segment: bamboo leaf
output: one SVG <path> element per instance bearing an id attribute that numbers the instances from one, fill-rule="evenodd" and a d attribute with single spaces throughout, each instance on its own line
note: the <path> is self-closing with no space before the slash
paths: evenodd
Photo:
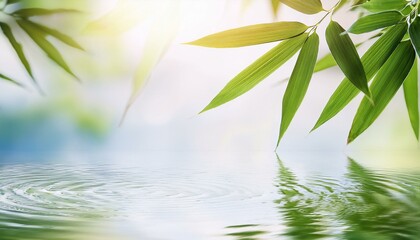
<path id="1" fill-rule="evenodd" d="M 366 71 L 366 75 L 368 80 L 372 79 L 373 77 L 382 66 L 396 48 L 407 31 L 407 24 L 403 23 L 395 26 L 391 28 L 378 39 L 369 49 L 364 55 L 361 60 Z M 336 115 L 354 98 L 358 95 L 360 91 L 345 78 L 333 94 L 326 105 L 312 131 L 318 128 Z"/>
<path id="2" fill-rule="evenodd" d="M 318 35 L 314 32 L 307 40 L 303 46 L 301 50 L 284 95 L 283 100 L 282 117 L 279 136 L 277 144 L 277 147 L 289 126 L 302 102 L 305 95 L 309 86 L 310 81 L 313 74 L 317 58 L 319 46 L 319 39 Z"/>
<path id="3" fill-rule="evenodd" d="M 315 14 L 319 12 L 324 11 L 322 4 L 320 0 L 281 0 L 281 3 L 283 3 L 292 8 L 300 12 L 307 14 Z"/>
<path id="4" fill-rule="evenodd" d="M 370 0 L 354 0 L 353 6 L 354 5 L 359 5 L 364 3 Z"/>
<path id="5" fill-rule="evenodd" d="M 72 13 L 81 13 L 81 11 L 74 9 L 54 9 L 36 8 L 27 8 L 23 9 L 19 9 L 11 14 L 26 18 L 28 17 L 41 16 L 57 14 Z"/>
<path id="6" fill-rule="evenodd" d="M 13 4 L 18 2 L 22 0 L 7 0 L 7 4 L 10 5 L 8 4 Z"/>
<path id="7" fill-rule="evenodd" d="M 319 72 L 329 68 L 337 66 L 337 63 L 331 53 L 329 53 L 325 55 L 325 56 L 318 60 L 315 66 L 314 73 Z M 355 45 L 356 48 L 360 47 L 363 43 L 363 42 Z"/>
<path id="8" fill-rule="evenodd" d="M 290 59 L 301 47 L 307 38 L 307 34 L 303 34 L 293 38 L 282 42 L 254 62 L 230 81 L 222 90 L 201 112 L 204 112 L 219 106 L 232 100 L 240 96 L 250 90 Z"/>
<path id="9" fill-rule="evenodd" d="M 278 22 L 274 23 L 269 23 L 252 25 L 244 27 L 229 30 L 213 34 L 189 43 L 188 44 L 207 47 L 220 48 L 224 48 L 241 47 L 278 41 L 291 38 L 301 34 L 309 28 L 307 26 L 299 22 Z"/>
<path id="10" fill-rule="evenodd" d="M 23 87 L 24 89 L 24 85 L 17 81 L 9 77 L 2 74 L 0 74 L 0 78 L 16 85 L 20 87 Z"/>
<path id="11" fill-rule="evenodd" d="M 415 59 L 415 52 L 410 42 L 406 41 L 399 44 L 394 52 L 379 71 L 374 80 L 371 87 L 373 96 L 375 100 L 375 105 L 372 105 L 366 97 L 362 100 L 352 124 L 348 139 L 348 143 L 352 142 L 370 126 L 382 112 L 391 100 L 403 83 L 412 67 Z"/>
<path id="12" fill-rule="evenodd" d="M 331 53 L 325 54 L 322 58 L 317 61 L 315 66 L 314 73 L 322 71 L 327 69 L 333 67 L 337 66 L 337 63 Z M 363 42 L 355 45 L 356 49 L 357 48 L 363 44 Z"/>
<path id="13" fill-rule="evenodd" d="M 330 50 L 339 67 L 352 84 L 363 92 L 368 96 L 370 96 L 370 92 L 368 87 L 367 80 L 364 68 L 362 63 L 357 52 L 356 48 L 348 35 L 342 27 L 335 21 L 331 21 L 326 31 L 326 39 Z"/>
<path id="14" fill-rule="evenodd" d="M 16 20 L 18 24 L 30 37 L 47 55 L 47 56 L 68 73 L 77 79 L 79 79 L 77 77 L 72 71 L 63 58 L 60 52 L 48 41 L 44 32 L 40 31 L 32 24 L 28 21 L 23 19 Z"/>
<path id="15" fill-rule="evenodd" d="M 0 26 L 3 32 L 9 41 L 15 51 L 21 62 L 32 79 L 35 81 L 33 75 L 31 67 L 29 63 L 23 50 L 22 46 L 16 39 L 10 27 L 5 23 L 0 22 Z"/>
<path id="16" fill-rule="evenodd" d="M 271 5 L 274 16 L 277 17 L 277 16 L 280 6 L 281 3 L 280 0 L 271 0 Z"/>
<path id="17" fill-rule="evenodd" d="M 31 25 L 31 27 L 35 29 L 53 37 L 70 46 L 78 49 L 84 51 L 83 47 L 77 42 L 69 36 L 60 32 L 60 31 L 53 29 L 37 23 L 29 21 L 26 22 L 28 23 L 26 24 Z"/>
<path id="18" fill-rule="evenodd" d="M 352 25 L 348 31 L 355 34 L 359 34 L 373 31 L 379 29 L 397 24 L 403 19 L 403 15 L 400 12 L 396 11 L 385 11 L 387 12 L 382 12 L 365 16 L 360 18 Z"/>
<path id="19" fill-rule="evenodd" d="M 409 74 L 404 82 L 403 86 L 406 104 L 409 115 L 410 121 L 415 135 L 418 141 L 419 139 L 419 129 L 420 125 L 419 114 L 419 107 L 418 84 L 418 63 L 417 59 L 416 59 L 413 65 Z"/>
<path id="20" fill-rule="evenodd" d="M 401 10 L 407 5 L 407 1 L 405 0 L 371 0 L 362 4 L 361 6 L 367 10 L 371 12 L 380 12 L 392 10 Z"/>
<path id="21" fill-rule="evenodd" d="M 314 70 L 314 74 L 315 73 L 334 67 L 338 65 L 337 64 L 334 58 L 331 53 L 328 53 L 316 62 Z M 282 80 L 281 79 L 280 83 L 286 82 L 291 78 L 286 78 Z M 357 48 L 363 44 L 363 42 L 355 45 L 356 47 Z"/>
<path id="22" fill-rule="evenodd" d="M 420 17 L 417 17 L 410 25 L 409 29 L 409 33 L 411 41 L 419 57 L 420 57 Z"/>
<path id="23" fill-rule="evenodd" d="M 155 68 L 166 53 L 177 34 L 179 27 L 180 16 L 179 11 L 173 11 L 180 7 L 180 1 L 176 0 L 168 2 L 158 13 L 158 20 L 153 22 L 152 29 L 148 35 L 140 61 L 133 78 L 131 92 L 127 105 L 120 123 L 122 124 L 130 108 L 141 93 L 149 80 Z"/>
<path id="24" fill-rule="evenodd" d="M 330 52 L 329 54 L 327 54 L 316 62 L 315 67 L 313 72 L 316 73 L 327 69 L 338 65 Z M 287 78 L 280 80 L 279 83 L 280 84 L 287 82 L 290 80 L 290 77 L 287 77 Z"/>
<path id="25" fill-rule="evenodd" d="M 319 72 L 332 67 L 336 66 L 337 64 L 334 58 L 330 52 L 329 54 L 327 54 L 319 60 L 317 62 L 314 69 L 314 72 Z"/>

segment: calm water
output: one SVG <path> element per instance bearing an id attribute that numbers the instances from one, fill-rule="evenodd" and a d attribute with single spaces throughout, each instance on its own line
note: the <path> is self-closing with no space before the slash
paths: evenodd
<path id="1" fill-rule="evenodd" d="M 385 164 L 368 164 L 342 156 L 315 156 L 310 154 L 296 158 L 290 157 L 278 157 L 272 154 L 179 154 L 132 156 L 115 156 L 93 160 L 89 157 L 69 157 L 64 161 L 45 159 L 35 161 L 31 159 L 10 160 L 0 165 L 0 240 L 71 240 L 116 239 L 120 240 L 149 239 L 240 239 L 244 240 L 259 239 L 420 239 L 420 169 L 414 166 L 403 169 L 389 167 Z"/>

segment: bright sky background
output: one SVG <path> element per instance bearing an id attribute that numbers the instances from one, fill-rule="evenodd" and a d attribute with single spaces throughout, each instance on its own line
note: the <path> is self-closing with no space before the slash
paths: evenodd
<path id="1" fill-rule="evenodd" d="M 239 98 L 205 114 L 197 115 L 231 78 L 271 48 L 276 43 L 235 49 L 211 49 L 182 44 L 212 33 L 230 28 L 273 21 L 273 17 L 268 1 L 261 0 L 255 1 L 246 9 L 241 9 L 241 1 L 180 0 L 180 11 L 171 9 L 170 13 L 179 16 L 179 21 L 170 21 L 170 26 L 162 25 L 158 27 L 171 29 L 178 25 L 178 33 L 153 73 L 142 93 L 130 110 L 122 127 L 117 127 L 131 90 L 131 81 L 144 48 L 147 37 L 164 11 L 169 1 L 127 0 L 127 5 L 110 27 L 108 35 L 97 35 L 87 34 L 81 35 L 80 40 L 88 49 L 87 54 L 72 51 L 64 46 L 66 58 L 84 82 L 79 84 L 65 75 L 58 85 L 56 70 L 36 71 L 47 88 L 47 97 L 40 97 L 34 92 L 24 91 L 0 82 L 3 92 L 0 98 L 2 105 L 20 108 L 45 103 L 56 97 L 68 94 L 77 96 L 81 104 L 91 106 L 105 112 L 113 120 L 112 133 L 106 149 L 112 151 L 273 151 L 277 138 L 280 120 L 282 98 L 286 85 L 277 82 L 289 76 L 295 60 L 289 62 L 252 90 Z M 351 146 L 346 147 L 347 134 L 360 97 L 338 116 L 315 132 L 309 134 L 328 98 L 342 79 L 342 75 L 336 68 L 315 75 L 302 105 L 280 146 L 280 150 L 321 150 L 344 151 L 373 149 L 418 150 L 418 145 L 412 133 L 401 92 L 376 123 Z M 323 15 L 304 16 L 282 5 L 279 15 L 280 20 L 298 20 L 310 25 L 318 21 Z M 14 56 L 10 54 L 0 60 L 2 68 L 22 79 L 26 77 Z M 116 1 L 92 1 L 97 18 L 115 8 Z M 355 18 L 352 14 L 341 13 L 333 17 L 347 28 Z M 318 31 L 321 38 L 320 57 L 327 52 L 322 26 Z M 38 66 L 53 66 L 46 59 L 32 57 Z M 0 48 L 1 53 L 10 51 L 2 38 Z M 143 16 L 145 5 L 157 4 Z M 367 36 L 352 39 L 356 42 Z M 144 21 L 132 22 L 144 17 Z"/>

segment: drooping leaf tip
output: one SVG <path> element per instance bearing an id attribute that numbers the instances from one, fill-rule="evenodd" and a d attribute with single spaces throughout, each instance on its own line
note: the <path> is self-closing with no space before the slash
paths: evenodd
<path id="1" fill-rule="evenodd" d="M 201 44 L 200 44 L 199 40 L 200 42 L 199 38 L 198 40 L 196 40 L 188 42 L 181 43 L 181 44 L 186 45 L 198 46 L 205 47 L 205 45 Z"/>
<path id="2" fill-rule="evenodd" d="M 316 130 L 316 129 L 320 126 L 316 125 L 309 131 L 309 135 L 310 134 Z"/>
<path id="3" fill-rule="evenodd" d="M 209 106 L 211 105 L 208 105 L 198 113 L 199 115 L 204 113 L 214 108 Z"/>
<path id="4" fill-rule="evenodd" d="M 313 132 L 323 125 L 324 123 L 319 120 L 321 119 L 319 119 L 314 126 L 310 131 L 309 133 L 312 133 Z"/>

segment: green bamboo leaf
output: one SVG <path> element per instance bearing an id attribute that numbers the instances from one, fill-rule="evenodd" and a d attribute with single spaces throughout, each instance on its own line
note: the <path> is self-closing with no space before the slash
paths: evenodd
<path id="1" fill-rule="evenodd" d="M 416 137 L 419 141 L 419 129 L 420 125 L 419 114 L 419 107 L 418 84 L 418 63 L 417 59 L 416 59 L 410 72 L 407 77 L 407 78 L 404 82 L 403 86 L 405 98 L 405 100 L 407 107 L 411 124 Z"/>
<path id="2" fill-rule="evenodd" d="M 314 72 L 319 72 L 332 67 L 337 66 L 337 64 L 334 58 L 330 52 L 329 54 L 327 54 L 319 60 L 317 62 L 314 69 Z"/>
<path id="3" fill-rule="evenodd" d="M 27 21 L 27 25 L 31 25 L 32 28 L 37 29 L 37 30 L 53 37 L 70 46 L 78 49 L 84 51 L 83 47 L 77 42 L 69 36 L 60 32 L 60 31 L 53 29 L 37 23 L 31 21 Z"/>
<path id="4" fill-rule="evenodd" d="M 362 4 L 361 6 L 367 10 L 371 12 L 380 12 L 392 10 L 401 10 L 406 6 L 408 2 L 405 0 L 371 0 Z"/>
<path id="5" fill-rule="evenodd" d="M 397 24 L 403 19 L 403 15 L 400 12 L 396 11 L 385 11 L 387 12 L 382 12 L 365 16 L 360 18 L 352 25 L 348 31 L 355 34 L 359 34 L 373 31 L 379 29 Z"/>
<path id="6" fill-rule="evenodd" d="M 269 23 L 253 25 L 229 30 L 213 34 L 189 43 L 188 44 L 207 47 L 220 48 L 224 48 L 241 47 L 278 41 L 291 38 L 301 34 L 307 30 L 309 27 L 299 22 L 277 22 L 275 23 Z"/>
<path id="7" fill-rule="evenodd" d="M 366 2 L 367 1 L 369 0 L 353 0 L 352 6 L 357 6 L 362 4 Z"/>
<path id="8" fill-rule="evenodd" d="M 13 4 L 18 2 L 22 0 L 7 0 L 7 4 Z"/>
<path id="9" fill-rule="evenodd" d="M 2 74 L 0 74 L 0 78 L 16 85 L 24 88 L 25 86 L 19 82 L 9 77 Z"/>
<path id="10" fill-rule="evenodd" d="M 327 54 L 316 62 L 315 67 L 313 72 L 315 73 L 337 66 L 337 64 L 331 53 L 330 53 L 328 54 Z M 280 82 L 279 80 L 279 84 L 281 84 L 289 81 L 290 77 L 286 77 L 288 78 L 282 79 Z"/>
<path id="11" fill-rule="evenodd" d="M 319 72 L 327 69 L 333 67 L 337 66 L 337 63 L 331 53 L 329 53 L 325 55 L 325 56 L 318 60 L 315 66 L 314 73 Z M 363 42 L 355 45 L 356 47 L 357 48 L 363 44 Z"/>
<path id="12" fill-rule="evenodd" d="M 301 47 L 307 38 L 307 34 L 303 34 L 293 38 L 282 42 L 258 59 L 230 81 L 222 90 L 201 112 L 204 112 L 219 106 L 232 100 L 242 95 L 254 87 L 290 59 Z"/>
<path id="13" fill-rule="evenodd" d="M 28 17 L 39 16 L 51 15 L 56 14 L 75 13 L 81 13 L 81 11 L 74 9 L 54 9 L 36 8 L 27 8 L 23 9 L 18 9 L 11 14 L 26 18 Z"/>
<path id="14" fill-rule="evenodd" d="M 409 29 L 409 33 L 411 41 L 419 57 L 420 57 L 420 17 L 417 17 L 410 25 Z"/>
<path id="15" fill-rule="evenodd" d="M 22 46 L 16 39 L 11 29 L 6 23 L 0 22 L 0 27 L 12 46 L 15 51 L 21 62 L 32 79 L 35 81 L 33 75 L 31 67 L 29 63 L 23 50 Z"/>
<path id="16" fill-rule="evenodd" d="M 322 4 L 320 0 L 281 0 L 281 3 L 283 3 L 292 8 L 300 12 L 307 14 L 315 14 L 319 12 L 324 11 Z"/>
<path id="17" fill-rule="evenodd" d="M 373 77 L 382 66 L 396 48 L 407 31 L 407 24 L 399 24 L 391 28 L 380 37 L 369 49 L 364 55 L 361 60 L 366 71 L 367 80 L 371 80 Z M 326 105 L 312 131 L 318 128 L 336 115 L 353 99 L 359 94 L 359 90 L 345 78 L 333 94 Z"/>
<path id="18" fill-rule="evenodd" d="M 169 1 L 160 11 L 157 20 L 153 22 L 145 43 L 140 60 L 133 78 L 131 92 L 130 96 L 121 120 L 120 125 L 122 124 L 130 108 L 142 92 L 151 77 L 153 72 L 166 53 L 178 33 L 180 17 L 180 11 L 174 11 L 174 9 L 179 9 L 181 1 L 177 1 Z"/>
<path id="19" fill-rule="evenodd" d="M 373 96 L 375 100 L 375 105 L 372 105 L 366 97 L 362 100 L 352 124 L 348 139 L 348 143 L 352 142 L 370 126 L 382 112 L 391 100 L 403 83 L 412 67 L 415 59 L 415 52 L 410 42 L 406 41 L 399 44 L 399 45 L 376 75 L 371 87 Z"/>
<path id="20" fill-rule="evenodd" d="M 289 126 L 302 102 L 305 95 L 309 86 L 310 81 L 313 74 L 317 58 L 319 46 L 319 39 L 318 35 L 314 32 L 307 40 L 303 46 L 301 50 L 284 95 L 283 100 L 282 117 L 279 136 L 277 144 L 277 147 Z"/>
<path id="21" fill-rule="evenodd" d="M 280 0 L 271 0 L 271 5 L 274 16 L 277 17 L 277 16 L 280 6 L 281 3 Z"/>
<path id="22" fill-rule="evenodd" d="M 357 52 L 356 48 L 353 43 L 349 36 L 341 26 L 335 21 L 331 21 L 327 28 L 326 33 L 326 39 L 330 50 L 339 67 L 345 75 L 354 85 L 368 96 L 370 96 L 370 92 L 368 87 L 367 80 L 364 68 L 362 63 Z"/>
<path id="23" fill-rule="evenodd" d="M 77 79 L 79 79 L 77 77 L 72 71 L 63 58 L 60 52 L 47 40 L 46 35 L 45 33 L 41 31 L 31 23 L 29 21 L 22 19 L 18 19 L 17 22 L 18 24 L 30 37 L 47 55 L 47 56 L 68 73 Z"/>

